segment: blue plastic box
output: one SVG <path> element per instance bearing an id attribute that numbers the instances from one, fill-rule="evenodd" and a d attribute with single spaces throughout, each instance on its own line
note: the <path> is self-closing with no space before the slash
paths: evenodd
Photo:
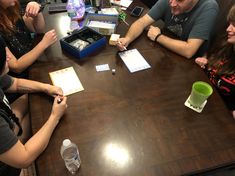
<path id="1" fill-rule="evenodd" d="M 92 54 L 93 53 L 106 45 L 106 37 L 101 34 L 88 27 L 83 27 L 82 29 L 73 31 L 74 32 L 70 35 L 65 37 L 60 40 L 60 44 L 62 49 L 75 57 L 79 59 L 81 59 Z"/>

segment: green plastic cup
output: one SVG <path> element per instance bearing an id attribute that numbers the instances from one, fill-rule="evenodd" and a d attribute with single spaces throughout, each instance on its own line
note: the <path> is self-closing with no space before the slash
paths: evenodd
<path id="1" fill-rule="evenodd" d="M 202 81 L 198 81 L 193 83 L 192 89 L 189 100 L 190 105 L 192 105 L 194 107 L 201 107 L 203 103 L 204 103 L 213 92 L 213 90 L 211 86 L 207 83 Z"/>

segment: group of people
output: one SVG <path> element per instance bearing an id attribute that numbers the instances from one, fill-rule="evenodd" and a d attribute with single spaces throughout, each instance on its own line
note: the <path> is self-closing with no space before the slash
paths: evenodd
<path id="1" fill-rule="evenodd" d="M 32 34 L 37 33 L 44 33 L 45 24 L 43 15 L 40 11 L 40 4 L 36 2 L 29 2 L 24 10 L 24 14 L 21 14 L 20 4 L 18 0 L 0 0 L 0 105 L 0 176 L 4 175 L 15 176 L 19 175 L 22 168 L 26 167 L 34 161 L 46 147 L 54 129 L 65 112 L 67 105 L 67 98 L 63 96 L 63 91 L 58 87 L 34 81 L 28 80 L 28 69 L 47 48 L 57 41 L 56 31 L 53 29 L 45 33 L 41 41 L 35 45 Z M 235 5 L 231 7 L 227 17 L 227 21 L 229 25 L 226 30 L 227 34 L 223 41 L 219 41 L 213 48 L 210 42 L 213 37 L 213 29 L 219 9 L 216 0 L 158 0 L 148 13 L 133 23 L 124 38 L 120 38 L 117 43 L 118 50 L 123 50 L 145 30 L 148 29 L 147 37 L 151 40 L 186 58 L 194 58 L 196 63 L 207 73 L 211 81 L 218 90 L 235 117 L 235 40 Z M 37 92 L 41 91 L 46 93 L 54 98 L 51 114 L 46 122 L 37 133 L 31 136 L 30 131 L 30 121 L 28 111 L 28 97 L 27 93 Z M 165 25 L 163 29 L 151 25 L 159 19 L 163 20 Z"/>
<path id="2" fill-rule="evenodd" d="M 117 44 L 120 50 L 123 50 L 147 28 L 148 30 L 147 37 L 151 40 L 186 58 L 193 58 L 198 65 L 207 73 L 211 82 L 216 88 L 222 97 L 235 119 L 235 5 L 232 6 L 228 13 L 227 18 L 228 26 L 224 34 L 224 38 L 211 43 L 212 40 L 215 35 L 214 32 L 215 24 L 219 9 L 216 0 L 158 0 L 149 12 L 132 24 L 124 38 L 120 38 Z M 163 20 L 165 24 L 163 30 L 151 24 L 160 19 Z"/>

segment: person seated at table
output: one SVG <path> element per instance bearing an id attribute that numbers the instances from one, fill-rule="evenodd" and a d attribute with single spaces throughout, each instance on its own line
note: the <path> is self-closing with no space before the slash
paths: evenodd
<path id="1" fill-rule="evenodd" d="M 18 0 L 0 0 L 0 34 L 4 39 L 7 45 L 8 49 L 12 52 L 15 57 L 9 61 L 9 67 L 10 71 L 9 74 L 16 77 L 24 78 L 28 78 L 28 73 L 27 68 L 35 62 L 44 51 L 44 50 L 57 41 L 57 37 L 56 33 L 54 29 L 47 32 L 39 43 L 34 47 L 33 33 L 44 33 L 45 23 L 43 15 L 40 11 L 41 5 L 36 2 L 30 2 L 27 4 L 23 17 L 21 13 L 20 5 Z"/>
<path id="2" fill-rule="evenodd" d="M 53 131 L 59 122 L 65 111 L 67 107 L 66 102 L 68 98 L 64 97 L 61 88 L 47 84 L 42 83 L 28 80 L 20 78 L 16 78 L 6 75 L 9 70 L 8 65 L 8 60 L 5 49 L 5 45 L 2 39 L 0 41 L 0 176 L 15 176 L 19 175 L 20 168 L 24 168 L 30 165 L 43 151 L 46 147 L 48 143 Z M 16 100 L 13 104 L 9 104 L 9 103 L 4 94 L 4 92 L 16 92 L 29 93 L 40 91 L 47 93 L 47 94 L 55 97 L 51 113 L 48 119 L 38 132 L 29 139 L 30 132 L 30 128 L 28 110 L 28 98 L 27 94 L 25 94 Z"/>
<path id="3" fill-rule="evenodd" d="M 196 54 L 200 56 L 204 53 L 207 48 L 211 34 L 212 29 L 219 9 L 216 0 L 158 0 L 155 5 L 151 8 L 149 12 L 139 19 L 133 23 L 124 38 L 120 38 L 117 43 L 119 50 L 123 50 L 144 31 L 144 29 L 151 25 L 148 30 L 147 36 L 151 40 L 158 43 L 172 51 L 187 58 L 192 58 Z M 159 27 L 153 26 L 151 24 L 160 19 L 164 21 L 165 26 L 163 27 L 168 30 L 167 34 L 163 34 Z"/>
<path id="4" fill-rule="evenodd" d="M 208 75 L 210 80 L 213 84 L 218 90 L 225 102 L 228 107 L 233 113 L 233 117 L 235 118 L 235 5 L 233 5 L 229 12 L 227 18 L 227 22 L 228 20 L 229 24 L 226 30 L 227 34 L 227 36 L 221 41 L 216 42 L 214 46 L 210 49 L 207 55 L 207 57 L 199 57 L 195 59 L 195 62 L 204 69 Z"/>

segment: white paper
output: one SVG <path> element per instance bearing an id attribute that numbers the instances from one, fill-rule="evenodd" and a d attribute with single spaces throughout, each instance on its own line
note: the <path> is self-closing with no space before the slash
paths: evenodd
<path id="1" fill-rule="evenodd" d="M 87 25 L 87 26 L 93 28 L 91 27 L 100 28 L 114 29 L 116 25 L 117 24 L 111 23 L 110 23 L 99 21 L 89 21 Z"/>
<path id="2" fill-rule="evenodd" d="M 116 15 L 118 15 L 119 14 L 117 10 L 115 9 L 117 8 L 104 8 L 102 9 L 101 10 L 102 14 Z"/>
<path id="3" fill-rule="evenodd" d="M 73 67 L 69 67 L 67 68 L 52 72 L 49 73 L 51 79 L 53 83 L 53 85 L 60 87 L 63 91 L 64 95 L 65 96 L 78 92 L 84 90 L 84 89 Z"/>
<path id="4" fill-rule="evenodd" d="M 151 67 L 144 58 L 139 52 L 137 49 L 131 49 L 133 50 L 129 50 L 122 52 L 119 53 L 120 56 L 123 61 L 128 68 L 131 73 L 146 69 L 151 68 Z"/>
<path id="5" fill-rule="evenodd" d="M 130 0 L 121 0 L 121 1 L 120 5 L 123 6 L 127 7 L 126 8 L 130 6 L 130 4 L 134 1 Z M 126 9 L 125 8 L 125 10 L 126 10 Z"/>
<path id="6" fill-rule="evenodd" d="M 110 69 L 108 64 L 104 64 L 100 65 L 97 65 L 96 68 L 97 73 L 98 72 L 110 70 Z"/>
<path id="7" fill-rule="evenodd" d="M 134 0 L 122 0 L 118 1 L 114 0 L 109 1 L 114 4 L 122 6 L 121 10 L 122 8 L 122 10 L 126 10 L 130 5 L 133 1 Z"/>

